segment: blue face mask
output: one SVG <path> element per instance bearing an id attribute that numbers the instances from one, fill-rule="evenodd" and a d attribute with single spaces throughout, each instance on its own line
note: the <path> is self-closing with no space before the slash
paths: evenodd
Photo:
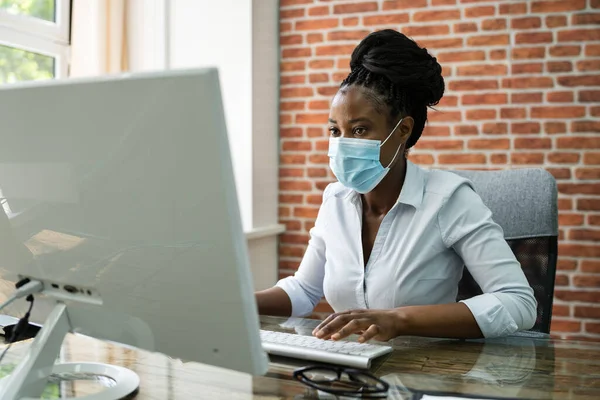
<path id="1" fill-rule="evenodd" d="M 383 167 L 380 161 L 380 149 L 392 135 L 403 120 L 402 118 L 384 141 L 364 139 L 337 137 L 331 137 L 329 143 L 330 168 L 340 183 L 349 188 L 363 194 L 370 192 L 383 180 L 397 156 L 401 147 L 399 146 L 392 160 L 387 167 Z"/>

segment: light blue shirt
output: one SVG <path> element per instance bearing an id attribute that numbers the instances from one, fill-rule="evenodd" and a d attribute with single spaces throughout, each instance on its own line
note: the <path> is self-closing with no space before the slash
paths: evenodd
<path id="1" fill-rule="evenodd" d="M 296 275 L 281 280 L 276 284 L 290 296 L 293 316 L 303 316 L 311 313 L 323 295 L 336 312 L 352 309 L 388 309 L 412 305 L 426 305 L 455 303 L 460 279 L 465 265 L 482 290 L 484 294 L 463 301 L 473 314 L 485 337 L 496 337 L 531 328 L 535 324 L 537 303 L 520 265 L 504 238 L 502 228 L 492 220 L 491 212 L 484 204 L 468 180 L 450 172 L 438 170 L 425 170 L 408 161 L 405 181 L 398 200 L 381 222 L 368 263 L 365 268 L 361 236 L 362 216 L 362 201 L 358 193 L 337 183 L 330 184 L 323 193 L 323 201 L 305 254 Z"/>

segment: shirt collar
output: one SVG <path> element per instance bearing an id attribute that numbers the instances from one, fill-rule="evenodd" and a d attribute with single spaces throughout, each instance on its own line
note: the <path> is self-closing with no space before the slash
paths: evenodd
<path id="1" fill-rule="evenodd" d="M 407 160 L 406 163 L 406 172 L 404 182 L 397 202 L 413 206 L 413 207 L 417 208 L 421 205 L 425 188 L 425 180 L 426 178 L 423 170 L 418 166 Z"/>

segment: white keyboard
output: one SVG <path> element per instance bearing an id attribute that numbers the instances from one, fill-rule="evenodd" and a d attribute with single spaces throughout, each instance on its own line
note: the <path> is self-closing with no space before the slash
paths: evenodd
<path id="1" fill-rule="evenodd" d="M 310 336 L 261 330 L 261 339 L 264 350 L 270 354 L 331 364 L 341 365 L 356 368 L 369 369 L 372 360 L 377 358 L 392 351 L 392 347 L 388 346 L 354 342 L 325 340 Z"/>

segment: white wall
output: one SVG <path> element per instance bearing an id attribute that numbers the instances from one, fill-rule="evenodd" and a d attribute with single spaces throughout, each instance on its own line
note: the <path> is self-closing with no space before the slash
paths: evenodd
<path id="1" fill-rule="evenodd" d="M 283 227 L 278 224 L 278 174 L 279 32 L 279 1 L 274 0 L 129 0 L 129 22 L 130 66 L 133 71 L 206 67 L 213 66 L 219 68 L 230 145 L 243 224 L 249 240 L 249 249 L 255 287 L 259 289 L 269 287 L 276 281 L 278 267 L 277 234 L 283 232 Z"/>

